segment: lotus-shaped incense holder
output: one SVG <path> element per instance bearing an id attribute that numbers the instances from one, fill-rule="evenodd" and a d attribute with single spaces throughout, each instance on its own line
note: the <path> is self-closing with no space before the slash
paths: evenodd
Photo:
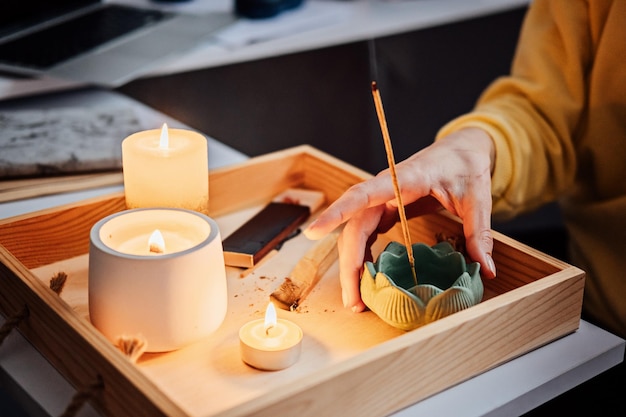
<path id="1" fill-rule="evenodd" d="M 418 282 L 416 286 L 411 272 L 406 247 L 398 242 L 391 242 L 379 256 L 376 263 L 366 261 L 360 286 L 362 300 L 368 308 L 390 325 L 403 330 L 411 330 L 479 303 L 483 296 L 483 285 L 479 274 L 480 266 L 477 262 L 467 265 L 463 254 L 454 250 L 451 244 L 444 241 L 431 246 L 421 243 L 417 243 L 412 245 Z"/>

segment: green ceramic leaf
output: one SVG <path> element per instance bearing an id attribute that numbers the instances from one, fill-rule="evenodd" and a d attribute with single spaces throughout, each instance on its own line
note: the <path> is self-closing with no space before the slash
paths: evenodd
<path id="1" fill-rule="evenodd" d="M 483 285 L 479 274 L 480 266 L 477 262 L 467 266 L 463 255 L 455 250 L 448 242 L 441 242 L 431 247 L 422 243 L 412 244 L 418 283 L 416 287 L 410 268 L 406 247 L 398 242 L 391 242 L 379 256 L 375 263 L 365 262 L 361 284 L 361 296 L 365 304 L 382 319 L 390 325 L 405 330 L 410 330 L 477 304 L 483 299 Z"/>

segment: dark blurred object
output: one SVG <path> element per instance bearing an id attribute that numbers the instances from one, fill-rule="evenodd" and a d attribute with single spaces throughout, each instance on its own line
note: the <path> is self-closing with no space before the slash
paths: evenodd
<path id="1" fill-rule="evenodd" d="M 255 19 L 269 18 L 277 15 L 284 11 L 296 8 L 300 6 L 304 3 L 304 0 L 235 0 L 235 11 L 237 15 L 244 17 Z"/>

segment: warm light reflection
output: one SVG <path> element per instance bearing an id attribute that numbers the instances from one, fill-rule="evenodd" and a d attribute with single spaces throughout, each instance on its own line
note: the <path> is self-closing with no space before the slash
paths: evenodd
<path id="1" fill-rule="evenodd" d="M 161 149 L 168 149 L 169 147 L 169 141 L 168 128 L 166 123 L 164 123 L 161 130 L 160 140 L 159 147 Z"/>
<path id="2" fill-rule="evenodd" d="M 151 235 L 148 241 L 149 247 L 149 251 L 152 253 L 165 253 L 165 244 L 163 236 L 161 232 L 157 228 Z"/>
<path id="3" fill-rule="evenodd" d="M 270 302 L 267 307 L 265 316 L 264 325 L 265 330 L 266 334 L 268 333 L 270 329 L 276 326 L 277 322 L 277 316 L 275 308 L 272 302 Z"/>

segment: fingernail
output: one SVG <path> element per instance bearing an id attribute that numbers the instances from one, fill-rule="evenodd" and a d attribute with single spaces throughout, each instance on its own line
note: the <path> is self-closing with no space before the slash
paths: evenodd
<path id="1" fill-rule="evenodd" d="M 495 276 L 496 274 L 496 270 L 495 263 L 492 257 L 488 254 L 486 257 L 488 268 L 492 275 Z"/>
<path id="2" fill-rule="evenodd" d="M 316 225 L 318 221 L 317 219 L 314 219 L 305 229 L 304 231 L 305 233 L 311 230 L 316 227 Z"/>
<path id="3" fill-rule="evenodd" d="M 358 311 L 358 310 L 357 306 L 353 306 L 351 309 L 351 310 L 353 313 L 357 313 Z"/>

